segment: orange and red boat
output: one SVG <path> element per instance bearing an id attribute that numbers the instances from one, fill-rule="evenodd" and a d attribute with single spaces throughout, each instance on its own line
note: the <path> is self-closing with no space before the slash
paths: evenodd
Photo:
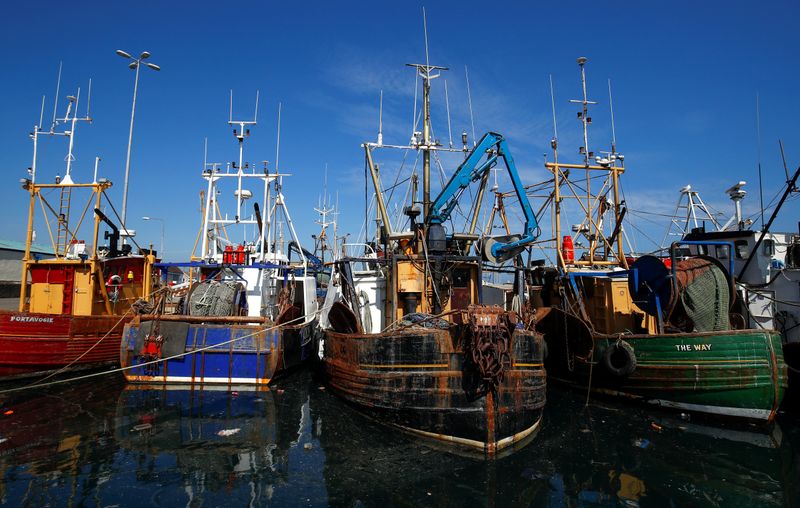
<path id="1" fill-rule="evenodd" d="M 155 257 L 150 251 L 139 249 L 139 254 L 132 254 L 132 245 L 120 245 L 122 237 L 128 233 L 123 226 L 118 227 L 101 209 L 116 212 L 106 193 L 113 183 L 97 176 L 96 158 L 93 183 L 75 183 L 72 178 L 73 147 L 76 123 L 80 120 L 89 121 L 88 112 L 85 118 L 77 118 L 77 96 L 69 96 L 69 105 L 64 117 L 56 120 L 48 132 L 36 126 L 32 135 L 34 146 L 33 165 L 21 183 L 30 196 L 18 311 L 0 310 L 0 380 L 117 365 L 119 361 L 119 346 L 124 324 L 133 317 L 133 303 L 151 293 Z M 36 182 L 38 141 L 40 135 L 60 135 L 69 138 L 66 173 L 63 178 L 56 176 L 53 183 Z M 49 234 L 53 257 L 45 260 L 31 253 L 34 236 L 34 221 L 39 218 L 38 225 Z M 86 199 L 79 216 L 70 218 L 71 206 Z M 110 228 L 102 235 L 106 245 L 98 245 L 103 224 Z M 55 129 L 60 125 L 66 126 L 62 132 Z"/>

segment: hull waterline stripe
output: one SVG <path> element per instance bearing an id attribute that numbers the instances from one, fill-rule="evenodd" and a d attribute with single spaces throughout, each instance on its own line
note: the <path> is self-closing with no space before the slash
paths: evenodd
<path id="1" fill-rule="evenodd" d="M 166 382 L 190 384 L 222 384 L 226 385 L 233 384 L 263 385 L 269 384 L 270 378 L 260 378 L 262 379 L 250 378 L 220 377 L 205 377 L 199 376 L 195 377 L 187 376 L 155 376 L 125 375 L 128 381 L 140 383 L 150 383 L 157 384 L 166 381 Z"/>
<path id="2" fill-rule="evenodd" d="M 483 451 L 488 447 L 494 446 L 496 452 L 516 442 L 520 441 L 538 429 L 541 423 L 541 417 L 534 425 L 518 433 L 500 440 L 495 443 L 485 443 L 480 441 L 448 435 L 434 433 L 399 425 L 396 426 L 411 433 L 441 441 L 450 442 L 463 445 Z"/>
<path id="3" fill-rule="evenodd" d="M 450 364 L 392 364 L 388 365 L 368 364 L 360 364 L 359 367 L 369 369 L 390 369 L 394 368 L 401 369 L 426 368 L 447 368 Z"/>

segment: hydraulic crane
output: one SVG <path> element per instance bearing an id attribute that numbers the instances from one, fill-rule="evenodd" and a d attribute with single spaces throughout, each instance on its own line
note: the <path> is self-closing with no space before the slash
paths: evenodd
<path id="1" fill-rule="evenodd" d="M 502 159 L 506 167 L 525 218 L 524 230 L 522 234 L 490 237 L 483 242 L 482 253 L 485 259 L 498 264 L 512 258 L 521 252 L 538 237 L 539 231 L 538 223 L 527 196 L 506 140 L 502 135 L 494 132 L 487 132 L 468 155 L 433 202 L 426 220 L 429 237 L 442 235 L 443 223 L 448 220 L 462 193 L 472 183 L 485 178 L 489 171 Z"/>

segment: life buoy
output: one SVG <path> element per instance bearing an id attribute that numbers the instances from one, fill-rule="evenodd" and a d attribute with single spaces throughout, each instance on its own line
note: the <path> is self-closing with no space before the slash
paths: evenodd
<path id="1" fill-rule="evenodd" d="M 110 275 L 106 283 L 107 286 L 117 286 L 122 284 L 122 278 L 118 275 Z"/>
<path id="2" fill-rule="evenodd" d="M 636 356 L 632 346 L 624 340 L 618 340 L 607 347 L 603 355 L 603 365 L 612 375 L 619 377 L 623 377 L 628 376 L 635 371 L 637 364 Z"/>

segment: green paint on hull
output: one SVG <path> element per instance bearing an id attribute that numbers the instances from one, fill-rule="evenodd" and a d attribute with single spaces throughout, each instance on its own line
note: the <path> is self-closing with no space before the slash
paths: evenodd
<path id="1" fill-rule="evenodd" d="M 548 363 L 548 372 L 559 378 L 584 386 L 588 383 L 590 370 L 592 388 L 612 394 L 631 397 L 666 406 L 693 411 L 759 420 L 771 420 L 781 402 L 787 383 L 787 370 L 783 357 L 780 335 L 774 331 L 752 330 L 662 335 L 624 335 L 619 339 L 629 343 L 636 356 L 636 369 L 629 376 L 615 376 L 605 367 L 604 356 L 608 347 L 616 342 L 616 338 L 594 338 L 595 345 L 592 365 L 577 359 L 572 372 L 565 368 L 566 360 L 563 349 L 550 347 L 551 357 Z M 550 339 L 551 346 L 558 346 L 559 338 Z"/>

